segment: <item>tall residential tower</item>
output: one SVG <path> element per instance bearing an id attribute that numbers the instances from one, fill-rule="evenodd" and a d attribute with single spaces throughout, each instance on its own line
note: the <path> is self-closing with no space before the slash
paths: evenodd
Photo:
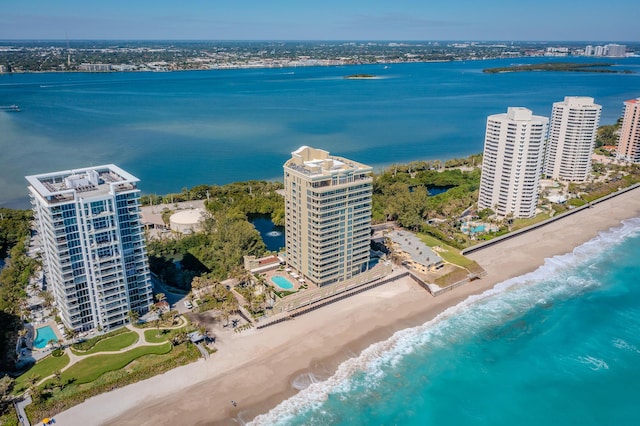
<path id="1" fill-rule="evenodd" d="M 533 115 L 531 110 L 520 107 L 509 107 L 507 113 L 491 115 L 487 120 L 483 161 L 478 204 L 479 209 L 489 208 L 494 210 L 497 215 L 504 217 L 511 214 L 515 217 L 531 217 L 535 215 L 539 192 L 538 188 L 544 153 L 544 147 L 548 126 L 548 118 Z"/>
<path id="2" fill-rule="evenodd" d="M 292 153 L 292 158 L 284 164 L 286 236 L 286 246 L 287 264 L 308 280 L 319 286 L 346 280 L 358 274 L 366 269 L 369 259 L 372 186 L 372 168 L 348 159 L 329 155 L 327 151 L 304 146 Z"/>
<path id="3" fill-rule="evenodd" d="M 640 163 L 640 98 L 624 101 L 625 108 L 617 151 L 617 158 L 626 161 L 634 163 Z"/>
<path id="4" fill-rule="evenodd" d="M 53 292 L 60 316 L 65 326 L 72 330 L 88 330 L 96 328 L 108 330 L 124 325 L 129 321 L 129 311 L 134 310 L 145 314 L 152 303 L 152 288 L 143 231 L 140 218 L 138 179 L 115 165 L 105 165 L 81 169 L 27 176 L 31 200 L 39 233 L 42 241 L 45 278 Z"/>
<path id="5" fill-rule="evenodd" d="M 591 171 L 591 161 L 602 107 L 594 103 L 594 99 L 590 97 L 565 97 L 564 101 L 554 103 L 552 112 L 545 158 L 544 174 L 553 179 L 559 179 L 567 181 L 581 182 L 586 180 Z"/>

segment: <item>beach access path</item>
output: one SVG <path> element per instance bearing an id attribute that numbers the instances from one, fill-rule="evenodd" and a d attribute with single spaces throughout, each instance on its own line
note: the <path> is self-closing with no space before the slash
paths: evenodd
<path id="1" fill-rule="evenodd" d="M 389 339 L 396 331 L 423 324 L 473 294 L 479 294 L 505 280 L 531 272 L 544 264 L 546 258 L 571 252 L 576 247 L 596 237 L 598 233 L 620 225 L 622 220 L 640 216 L 640 189 L 635 189 L 555 222 L 468 255 L 488 271 L 486 276 L 435 298 L 408 278 L 375 288 L 272 327 L 230 335 L 217 342 L 218 352 L 207 360 L 201 360 L 138 383 L 97 396 L 55 416 L 61 425 L 107 424 L 117 425 L 200 424 L 238 424 L 266 412 L 297 392 L 291 385 L 294 379 L 308 373 L 324 378 L 330 376 L 343 361 L 358 355 L 371 344 Z"/>

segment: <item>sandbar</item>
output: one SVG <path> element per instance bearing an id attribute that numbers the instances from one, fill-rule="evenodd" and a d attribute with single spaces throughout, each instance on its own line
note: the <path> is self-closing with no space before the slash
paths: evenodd
<path id="1" fill-rule="evenodd" d="M 239 424 L 266 412 L 297 392 L 291 382 L 308 372 L 320 377 L 329 377 L 342 362 L 357 355 L 371 344 L 388 339 L 397 331 L 422 324 L 471 295 L 480 293 L 507 279 L 533 271 L 544 264 L 545 259 L 570 252 L 576 247 L 597 236 L 599 232 L 621 225 L 621 221 L 640 216 L 640 189 L 635 189 L 535 230 L 504 241 L 468 255 L 488 271 L 485 277 L 435 298 L 408 278 L 389 283 L 271 327 L 239 333 L 231 333 L 219 336 L 218 351 L 208 359 L 177 368 L 161 375 L 94 397 L 54 417 L 60 425 L 105 424 L 109 425 L 220 424 Z"/>

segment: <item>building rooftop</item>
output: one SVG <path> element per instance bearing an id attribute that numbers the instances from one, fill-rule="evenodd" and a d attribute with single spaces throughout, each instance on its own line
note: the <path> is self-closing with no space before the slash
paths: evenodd
<path id="1" fill-rule="evenodd" d="M 302 146 L 292 153 L 292 158 L 285 163 L 285 167 L 309 176 L 329 176 L 354 171 L 368 172 L 373 171 L 371 167 L 345 158 L 329 155 L 329 152 L 321 149 L 317 149 L 307 146 Z"/>
<path id="2" fill-rule="evenodd" d="M 394 231 L 387 233 L 386 237 L 399 246 L 401 250 L 410 256 L 413 261 L 427 266 L 442 262 L 442 258 L 416 236 L 413 233 L 405 231 Z"/>
<path id="3" fill-rule="evenodd" d="M 106 165 L 26 176 L 27 180 L 34 191 L 50 203 L 71 201 L 76 197 L 82 197 L 87 198 L 95 196 L 135 189 L 139 179 L 118 167 L 112 164 Z"/>

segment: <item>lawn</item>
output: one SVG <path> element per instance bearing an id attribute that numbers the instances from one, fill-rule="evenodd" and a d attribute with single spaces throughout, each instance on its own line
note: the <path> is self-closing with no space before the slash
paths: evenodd
<path id="1" fill-rule="evenodd" d="M 522 218 L 514 219 L 513 223 L 512 230 L 513 231 L 527 227 L 543 221 L 549 219 L 550 216 L 546 213 L 541 213 L 532 218 Z"/>
<path id="2" fill-rule="evenodd" d="M 166 350 L 165 354 L 157 354 L 146 352 L 146 354 L 135 353 L 139 357 L 134 359 L 123 368 L 111 371 L 106 371 L 93 381 L 81 384 L 77 381 L 71 383 L 61 380 L 64 385 L 63 389 L 56 388 L 47 400 L 39 404 L 34 403 L 27 406 L 27 413 L 30 419 L 39 419 L 52 416 L 73 406 L 89 398 L 111 390 L 117 387 L 121 387 L 165 372 L 179 366 L 193 362 L 200 358 L 200 353 L 194 344 L 183 344 L 173 347 L 168 343 L 165 345 L 135 348 L 140 349 L 152 348 Z M 103 357 L 114 358 L 123 354 L 111 354 L 94 356 L 84 361 L 89 361 Z"/>
<path id="3" fill-rule="evenodd" d="M 61 378 L 62 382 L 72 381 L 75 383 L 87 383 L 95 380 L 103 374 L 110 371 L 114 371 L 122 368 L 141 356 L 149 354 L 165 354 L 171 351 L 172 345 L 167 342 L 166 344 L 154 346 L 141 346 L 125 352 L 113 354 L 96 355 L 80 361 L 63 372 Z"/>
<path id="4" fill-rule="evenodd" d="M 75 355 L 87 355 L 100 352 L 111 352 L 118 351 L 132 345 L 138 341 L 138 334 L 134 332 L 125 332 L 127 333 L 118 334 L 98 341 L 88 351 L 80 351 L 72 347 L 71 350 Z"/>
<path id="5" fill-rule="evenodd" d="M 65 354 L 59 357 L 49 356 L 41 360 L 23 374 L 16 379 L 13 394 L 19 394 L 29 387 L 28 381 L 31 376 L 35 375 L 42 379 L 53 374 L 56 370 L 60 370 L 66 366 L 70 361 L 69 356 Z"/>
<path id="6" fill-rule="evenodd" d="M 464 268 L 472 267 L 477 263 L 472 260 L 460 254 L 459 250 L 429 235 L 418 233 L 417 236 L 428 246 L 432 248 L 436 245 L 443 249 L 435 252 L 442 257 L 445 261 Z"/>
<path id="7" fill-rule="evenodd" d="M 146 342 L 151 343 L 159 343 L 163 342 L 168 341 L 171 335 L 170 330 L 164 329 L 156 330 L 158 329 L 152 329 L 150 330 L 145 330 L 144 334 Z"/>

